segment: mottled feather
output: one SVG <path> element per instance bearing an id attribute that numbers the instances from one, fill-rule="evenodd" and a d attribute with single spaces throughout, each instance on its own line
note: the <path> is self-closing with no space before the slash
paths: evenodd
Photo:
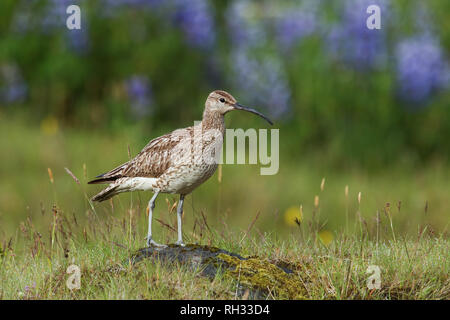
<path id="1" fill-rule="evenodd" d="M 172 165 L 172 152 L 181 141 L 184 135 L 188 134 L 192 136 L 194 131 L 193 127 L 188 127 L 188 128 L 176 130 L 168 134 L 155 138 L 148 143 L 137 156 L 125 163 L 101 175 L 97 179 L 87 182 L 90 184 L 105 183 L 109 183 L 124 177 L 152 177 L 157 178 L 166 172 L 166 170 Z"/>

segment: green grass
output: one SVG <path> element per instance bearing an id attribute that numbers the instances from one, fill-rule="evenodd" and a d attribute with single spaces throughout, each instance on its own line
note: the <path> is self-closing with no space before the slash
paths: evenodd
<path id="1" fill-rule="evenodd" d="M 13 243 L 22 243 L 6 249 L 0 261 L 0 298 L 8 299 L 236 299 L 236 283 L 219 274 L 212 280 L 202 277 L 199 271 L 192 272 L 188 267 L 181 265 L 164 265 L 148 260 L 119 272 L 116 267 L 128 259 L 133 251 L 143 245 L 142 237 L 145 215 L 134 215 L 132 210 L 121 219 L 112 218 L 102 219 L 92 214 L 89 225 L 79 225 L 70 217 L 61 212 L 55 212 L 55 232 L 52 239 L 41 238 L 31 224 L 24 224 Z M 288 239 L 280 239 L 274 234 L 263 234 L 232 232 L 220 236 L 216 230 L 207 231 L 204 222 L 199 228 L 203 228 L 205 232 L 200 242 L 247 255 L 256 255 L 271 261 L 283 260 L 295 265 L 306 288 L 308 299 L 450 299 L 450 253 L 448 240 L 421 232 L 416 239 L 406 239 L 397 234 L 397 241 L 384 239 L 383 232 L 378 240 L 367 239 L 367 233 L 361 237 L 342 234 L 325 246 L 310 227 L 302 226 Z M 68 275 L 65 270 L 71 263 L 81 268 L 81 289 L 71 291 L 66 286 Z M 377 265 L 381 271 L 381 288 L 369 290 L 366 285 L 369 275 L 365 272 L 370 265 Z M 175 234 L 168 229 L 163 240 L 173 239 Z M 185 237 L 191 242 L 194 237 L 193 232 L 186 232 Z M 277 295 L 268 297 L 277 299 Z"/>
<path id="2" fill-rule="evenodd" d="M 320 210 L 317 214 L 321 222 L 329 231 L 358 230 L 358 207 L 362 218 L 368 221 L 376 220 L 377 212 L 382 214 L 389 202 L 396 231 L 416 235 L 418 225 L 426 225 L 437 233 L 448 233 L 450 205 L 448 198 L 450 191 L 450 167 L 439 161 L 418 168 L 405 164 L 396 164 L 374 173 L 350 164 L 345 168 L 335 168 L 325 159 L 332 159 L 332 154 L 308 155 L 299 159 L 290 158 L 287 150 L 281 150 L 279 174 L 271 176 L 260 176 L 258 165 L 224 165 L 221 184 L 216 174 L 186 198 L 185 209 L 187 216 L 186 223 L 191 226 L 201 211 L 207 212 L 210 223 L 217 228 L 223 227 L 223 220 L 234 229 L 244 230 L 256 214 L 261 212 L 255 227 L 261 231 L 273 231 L 286 236 L 291 232 L 283 219 L 287 208 L 303 206 L 305 216 L 312 216 L 315 210 L 314 199 L 317 194 L 320 200 Z M 161 135 L 163 131 L 153 132 L 136 127 L 124 129 L 114 134 L 95 130 L 79 130 L 71 128 L 61 128 L 53 134 L 48 134 L 48 130 L 27 121 L 0 115 L 0 142 L 0 236 L 5 236 L 15 232 L 20 222 L 30 217 L 36 217 L 34 223 L 46 226 L 49 221 L 39 216 L 42 209 L 50 210 L 55 203 L 60 207 L 75 213 L 82 223 L 85 218 L 84 212 L 91 207 L 87 200 L 104 186 L 86 184 L 89 179 L 128 160 L 128 146 L 133 157 L 151 138 Z M 133 203 L 145 208 L 151 195 L 147 193 L 123 194 L 114 198 L 114 211 L 110 211 L 110 203 L 95 205 L 101 217 L 111 214 L 120 215 Z M 176 196 L 162 195 L 157 199 L 156 216 L 165 205 L 166 199 L 172 203 L 177 200 Z M 77 185 L 65 170 L 67 166 L 82 183 Z M 49 183 L 48 168 L 53 171 L 54 183 Z M 319 187 L 324 176 L 326 181 L 323 192 Z M 346 185 L 349 189 L 348 197 L 343 196 Z M 356 202 L 359 191 L 362 195 L 361 203 Z"/>
<path id="3" fill-rule="evenodd" d="M 260 176 L 258 166 L 224 166 L 222 182 L 214 176 L 186 199 L 184 221 L 185 242 L 212 245 L 247 256 L 256 255 L 269 260 L 285 260 L 297 266 L 308 292 L 307 299 L 450 299 L 450 244 L 448 235 L 449 207 L 448 198 L 450 169 L 438 162 L 421 168 L 396 165 L 375 174 L 354 167 L 333 169 L 314 155 L 295 161 L 285 153 L 281 156 L 280 173 L 274 176 Z M 133 252 L 144 245 L 147 224 L 145 210 L 150 195 L 145 193 L 122 194 L 110 202 L 92 205 L 88 200 L 100 187 L 86 185 L 87 180 L 127 159 L 127 145 L 135 153 L 151 138 L 161 133 L 150 133 L 134 128 L 115 135 L 66 129 L 49 134 L 48 129 L 0 115 L 0 134 L 8 139 L 0 139 L 0 176 L 0 299 L 214 299 L 235 298 L 236 283 L 219 275 L 212 281 L 182 266 L 165 266 L 147 261 L 121 272 L 114 271 L 114 267 L 126 260 Z M 162 194 L 158 199 L 155 215 L 161 222 L 154 222 L 155 240 L 165 243 L 176 242 L 174 206 L 177 197 Z M 72 263 L 81 267 L 81 290 L 70 291 L 65 283 L 69 276 L 65 270 Z M 381 290 L 368 290 L 366 283 L 369 276 L 366 272 L 369 265 L 378 265 L 381 271 Z M 286 209 L 303 207 L 303 218 L 299 227 L 292 219 L 286 222 Z M 64 170 L 68 167 L 79 180 L 79 184 Z M 48 167 L 52 170 L 53 182 L 49 180 Z M 324 176 L 325 181 L 323 191 L 320 184 Z M 346 184 L 349 188 L 348 196 L 344 192 Z"/>

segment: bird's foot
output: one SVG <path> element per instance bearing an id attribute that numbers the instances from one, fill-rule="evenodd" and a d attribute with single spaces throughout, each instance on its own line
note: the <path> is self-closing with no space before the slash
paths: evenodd
<path id="1" fill-rule="evenodd" d="M 160 244 L 155 241 L 150 237 L 151 238 L 147 238 L 147 245 L 148 247 L 153 246 L 161 248 L 167 247 L 167 245 L 161 244 Z"/>
<path id="2" fill-rule="evenodd" d="M 184 247 L 185 245 L 183 241 L 182 240 L 178 240 L 176 243 L 176 245 Z"/>

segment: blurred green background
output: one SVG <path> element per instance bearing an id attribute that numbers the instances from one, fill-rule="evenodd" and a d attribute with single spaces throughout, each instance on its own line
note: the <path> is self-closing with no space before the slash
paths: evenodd
<path id="1" fill-rule="evenodd" d="M 247 229 L 259 212 L 255 227 L 260 232 L 274 232 L 281 235 L 296 232 L 295 216 L 305 224 L 318 221 L 320 228 L 336 232 L 348 228 L 358 228 L 361 220 L 371 228 L 379 212 L 383 217 L 392 214 L 397 230 L 413 234 L 425 226 L 432 232 L 447 232 L 449 219 L 450 133 L 450 1 L 429 1 L 397 0 L 289 1 L 125 0 L 69 1 L 63 0 L 33 1 L 1 0 L 0 8 L 0 237 L 6 239 L 16 232 L 20 223 L 29 217 L 36 225 L 46 226 L 50 217 L 41 215 L 55 204 L 64 212 L 76 215 L 82 221 L 90 207 L 87 198 L 95 194 L 100 186 L 86 186 L 87 180 L 118 165 L 137 153 L 151 139 L 176 128 L 189 126 L 200 119 L 207 95 L 214 89 L 228 90 L 243 104 L 257 108 L 275 120 L 274 128 L 280 128 L 280 170 L 276 176 L 260 176 L 259 165 L 223 165 L 221 182 L 216 174 L 187 198 L 185 222 L 192 227 L 193 217 L 205 212 L 214 228 Z M 96 205 L 99 215 L 123 215 L 133 202 L 144 212 L 150 193 L 134 193 L 114 197 L 114 211 L 109 203 Z M 258 117 L 236 112 L 226 116 L 227 128 L 267 128 Z M 72 4 L 81 7 L 81 30 L 66 28 L 67 7 Z M 381 10 L 381 30 L 366 28 L 367 6 L 377 4 Z M 175 202 L 176 196 L 164 195 L 158 199 L 156 216 L 168 215 L 164 197 Z M 67 166 L 80 181 L 79 186 L 65 170 Z M 48 168 L 52 171 L 53 183 L 49 179 Z"/>

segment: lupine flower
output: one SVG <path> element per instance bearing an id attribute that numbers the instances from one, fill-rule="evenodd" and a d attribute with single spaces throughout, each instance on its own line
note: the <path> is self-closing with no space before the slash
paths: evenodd
<path id="1" fill-rule="evenodd" d="M 277 118 L 282 116 L 289 110 L 290 98 L 290 92 L 286 76 L 282 65 L 279 59 L 269 56 L 262 59 L 258 59 L 251 57 L 248 51 L 242 47 L 238 47 L 233 50 L 232 56 L 235 85 L 244 97 L 257 105 L 263 107 L 269 112 L 271 116 Z"/>
<path id="2" fill-rule="evenodd" d="M 277 118 L 287 113 L 289 109 L 290 99 L 291 94 L 288 84 L 286 73 L 278 55 L 273 53 L 265 52 L 263 47 L 267 45 L 267 24 L 265 24 L 264 17 L 258 17 L 254 14 L 257 9 L 258 2 L 242 0 L 237 0 L 231 4 L 226 13 L 227 24 L 232 44 L 231 61 L 233 82 L 236 89 L 244 99 L 253 103 L 266 109 L 271 116 Z M 252 54 L 256 47 L 259 54 L 257 58 Z"/>
<path id="3" fill-rule="evenodd" d="M 188 43 L 194 47 L 201 48 L 210 48 L 213 44 L 215 40 L 215 29 L 212 8 L 207 0 L 118 0 L 103 0 L 106 11 L 106 16 L 112 16 L 118 12 L 117 8 L 138 9 L 138 10 L 149 9 L 150 13 L 157 15 L 163 19 L 171 19 L 173 23 L 180 28 L 186 37 Z M 158 9 L 165 9 L 163 10 L 155 11 Z"/>
<path id="4" fill-rule="evenodd" d="M 169 0 L 102 0 L 102 8 L 105 9 L 101 12 L 108 17 L 112 17 L 118 13 L 120 9 L 127 8 L 136 9 L 140 10 L 145 9 L 156 9 L 161 6 L 166 4 L 170 4 L 172 2 Z"/>
<path id="5" fill-rule="evenodd" d="M 175 20 L 176 24 L 180 26 L 187 39 L 188 43 L 196 47 L 205 48 L 209 48 L 214 44 L 215 38 L 214 20 L 211 8 L 209 4 L 206 0 L 191 0 L 187 1 L 183 0 L 175 0 Z"/>
<path id="6" fill-rule="evenodd" d="M 87 30 L 87 21 L 86 16 L 82 14 L 81 19 L 81 29 L 77 29 L 69 30 L 66 25 L 66 22 L 69 15 L 66 10 L 72 4 L 80 5 L 81 1 L 65 0 L 48 0 L 46 6 L 46 11 L 41 23 L 41 29 L 44 33 L 49 34 L 56 32 L 62 32 L 65 38 L 67 47 L 79 54 L 85 53 L 87 51 L 89 44 L 89 40 Z"/>
<path id="7" fill-rule="evenodd" d="M 126 80 L 125 84 L 128 96 L 130 100 L 131 104 L 132 112 L 137 116 L 145 116 L 151 113 L 152 101 L 152 94 L 150 82 L 147 76 L 134 75 L 130 78 Z"/>
<path id="8" fill-rule="evenodd" d="M 82 54 L 86 53 L 89 48 L 89 39 L 88 26 L 87 19 L 83 18 L 81 20 L 81 29 L 74 29 L 70 30 L 66 28 L 63 29 L 64 34 L 67 46 L 78 54 Z"/>
<path id="9" fill-rule="evenodd" d="M 289 8 L 280 16 L 276 20 L 276 25 L 275 25 L 277 40 L 283 49 L 289 49 L 299 41 L 315 32 L 318 26 L 317 15 L 317 8 L 319 1 L 308 1 L 301 3 L 303 4 L 293 8 Z"/>
<path id="10" fill-rule="evenodd" d="M 419 103 L 423 102 L 429 98 L 434 90 L 448 86 L 449 72 L 449 67 L 444 58 L 442 49 L 438 40 L 429 33 L 406 39 L 400 42 L 396 47 L 395 54 L 397 65 L 396 69 L 397 73 L 397 79 L 399 86 L 401 97 L 408 101 Z"/>
<path id="11" fill-rule="evenodd" d="M 247 46 L 254 46 L 264 44 L 266 41 L 267 35 L 263 25 L 262 21 L 253 16 L 254 10 L 254 2 L 246 0 L 236 0 L 231 3 L 225 14 L 229 34 L 231 41 L 234 46 L 238 46 L 242 45 Z"/>
<path id="12" fill-rule="evenodd" d="M 366 11 L 370 5 L 377 5 L 381 8 L 382 23 L 388 20 L 389 8 L 385 0 L 347 0 L 344 5 L 340 17 L 340 22 L 332 26 L 327 38 L 328 51 L 332 57 L 358 69 L 362 69 L 379 68 L 385 65 L 387 58 L 386 34 L 385 30 L 387 27 L 382 25 L 381 29 L 368 29 L 366 23 L 367 19 L 369 15 Z"/>
<path id="13" fill-rule="evenodd" d="M 11 31 L 14 33 L 22 34 L 26 34 L 28 32 L 33 29 L 34 23 L 33 14 L 32 16 L 32 11 L 25 8 L 19 8 L 22 10 L 16 10 L 12 19 L 11 24 Z"/>
<path id="14" fill-rule="evenodd" d="M 67 30 L 66 33 L 67 45 L 68 43 L 69 48 L 73 50 L 77 53 L 81 54 L 86 52 L 88 48 L 89 44 L 89 40 L 88 35 L 86 28 L 82 28 L 82 29 Z"/>
<path id="15" fill-rule="evenodd" d="M 15 103 L 24 101 L 28 92 L 28 88 L 19 71 L 18 68 L 12 65 L 5 65 L 0 67 L 0 102 L 7 104 Z"/>
<path id="16" fill-rule="evenodd" d="M 73 0 L 48 0 L 46 4 L 46 11 L 44 16 L 42 19 L 42 30 L 46 33 L 50 33 L 63 28 L 66 28 L 66 22 L 68 15 L 66 12 L 67 9 L 70 5 L 75 4 Z"/>

